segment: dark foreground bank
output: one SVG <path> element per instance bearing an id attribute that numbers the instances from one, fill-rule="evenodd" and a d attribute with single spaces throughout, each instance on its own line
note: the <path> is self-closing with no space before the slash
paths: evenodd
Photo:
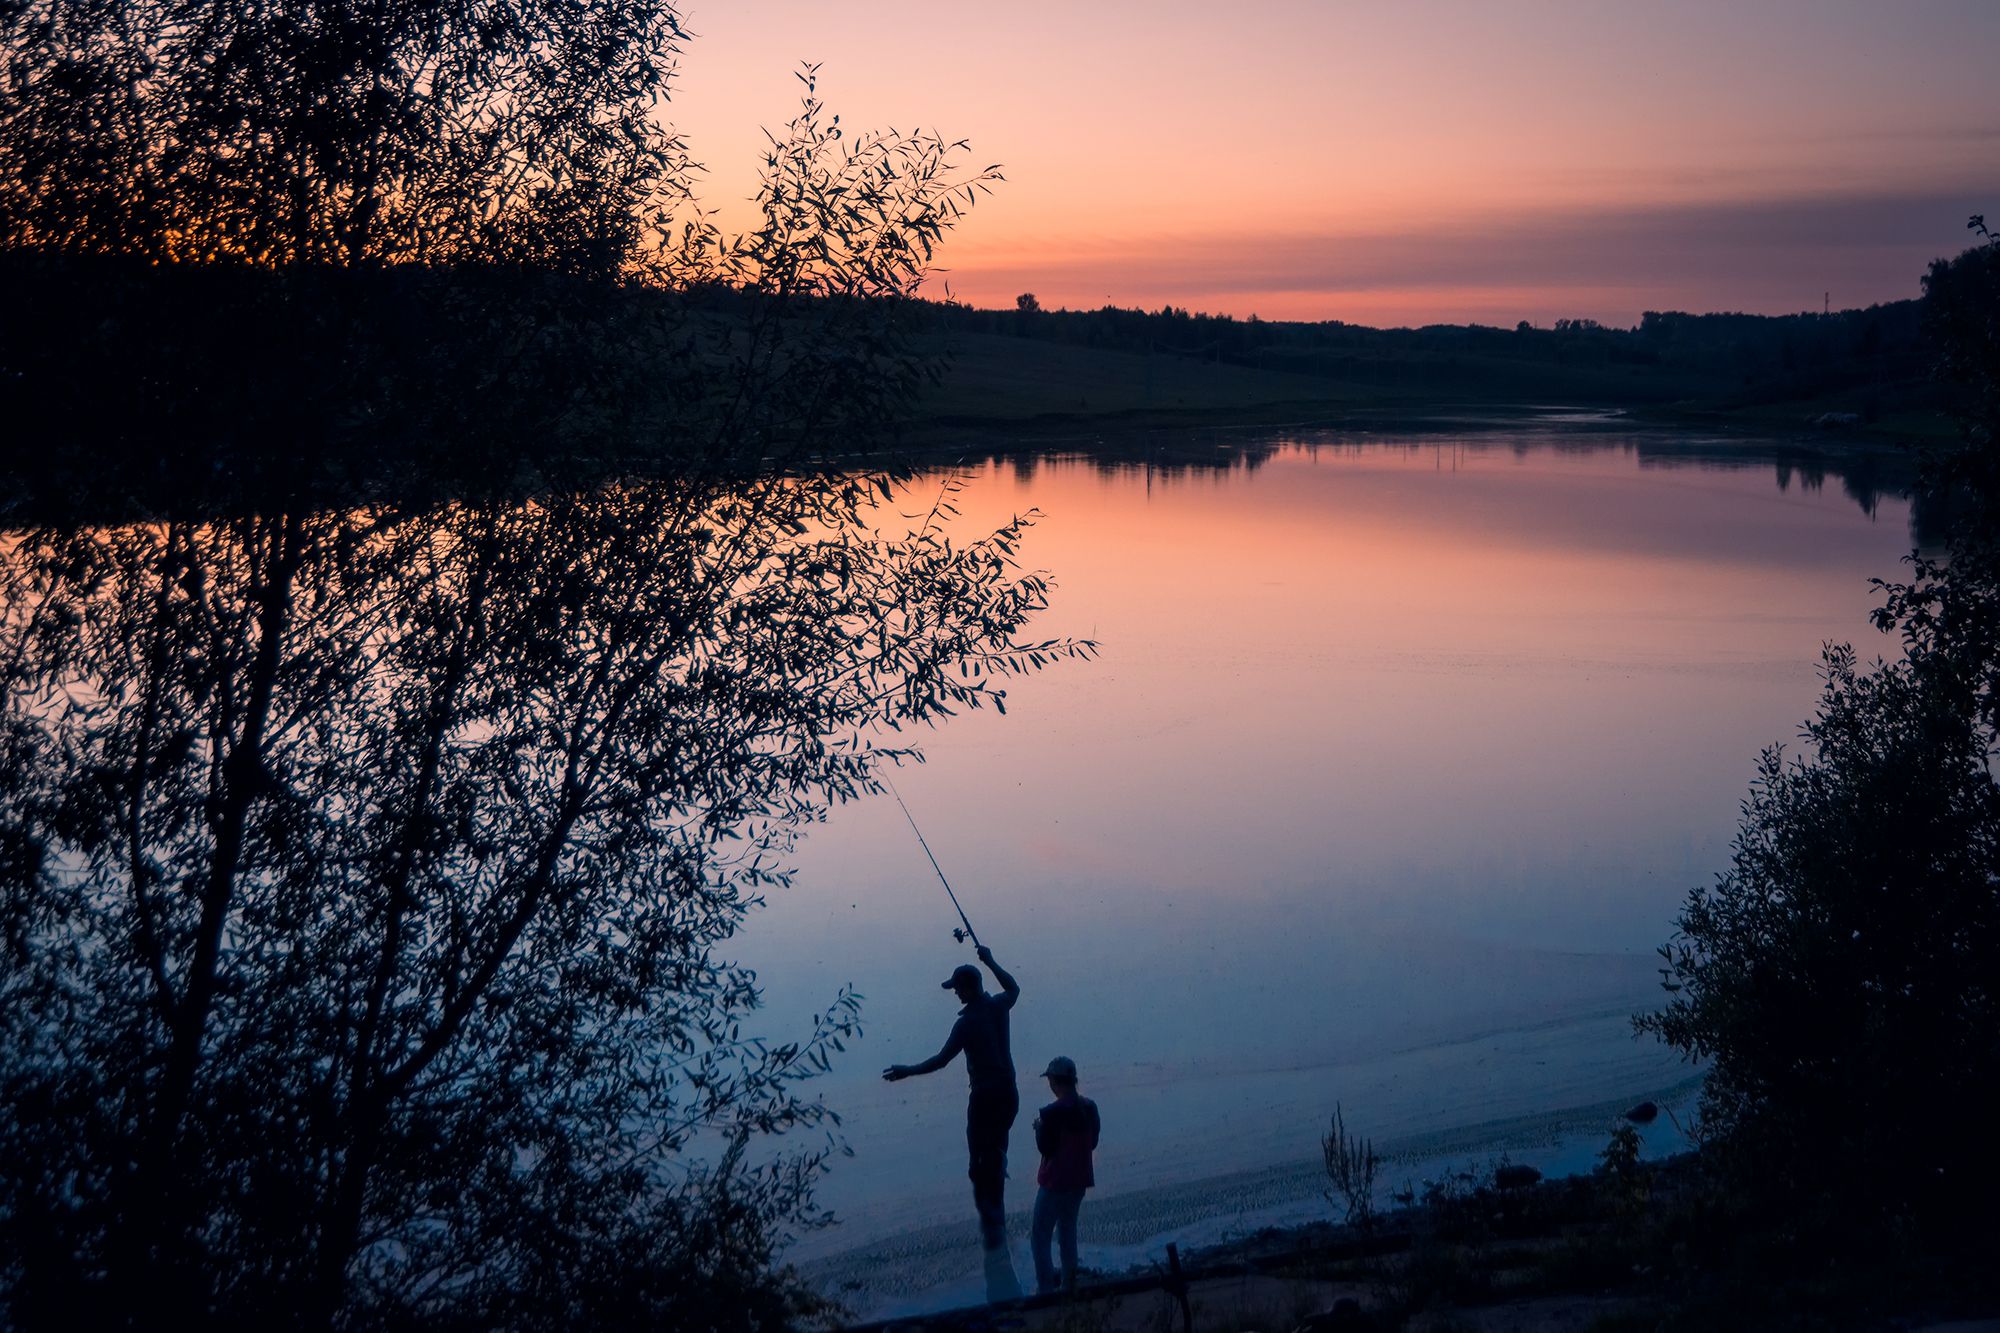
<path id="1" fill-rule="evenodd" d="M 1592 1173 L 1551 1180 L 1528 1180 L 1532 1172 L 1509 1166 L 1432 1181 L 1394 1212 L 1355 1223 L 1278 1229 L 1187 1254 L 1170 1249 L 1145 1269 L 1087 1277 L 1079 1292 L 847 1326 L 854 1331 L 1088 1330 L 1422 1330 L 2000 1329 L 2000 1278 L 1990 1261 L 2000 1230 L 1992 1224 L 1927 1231 L 1912 1223 L 1864 1225 L 1832 1208 L 1782 1208 L 1734 1196 L 1698 1153 L 1641 1163 L 1615 1135 Z"/>

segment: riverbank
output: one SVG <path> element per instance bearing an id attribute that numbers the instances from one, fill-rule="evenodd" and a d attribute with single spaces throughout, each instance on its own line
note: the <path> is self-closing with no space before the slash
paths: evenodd
<path id="1" fill-rule="evenodd" d="M 1031 1333 L 1138 1333 L 1155 1330 L 1479 1330 L 1490 1333 L 1532 1330 L 1891 1329 L 1925 1333 L 1992 1333 L 2000 1328 L 2000 1282 L 1989 1262 L 1994 1228 L 1929 1233 L 1863 1231 L 1848 1219 L 1756 1211 L 1725 1195 L 1697 1155 L 1686 1151 L 1655 1162 L 1634 1161 L 1614 1135 L 1587 1171 L 1533 1182 L 1519 1172 L 1461 1173 L 1434 1180 L 1412 1202 L 1359 1224 L 1312 1223 L 1266 1229 L 1216 1245 L 1175 1247 L 1125 1271 L 1088 1273 L 1078 1292 L 851 1324 L 855 1333 L 946 1333 L 1003 1327 Z"/>
<path id="2" fill-rule="evenodd" d="M 1145 409 L 1032 416 L 930 417 L 914 421 L 893 445 L 868 455 L 842 455 L 827 462 L 841 468 L 874 463 L 921 468 L 964 466 L 990 461 L 1031 467 L 1044 458 L 1080 456 L 1100 466 L 1203 471 L 1257 461 L 1281 440 L 1359 445 L 1391 438 L 1409 441 L 1467 439 L 1531 432 L 1558 441 L 1566 435 L 1624 434 L 1641 457 L 1662 463 L 1711 463 L 1722 466 L 1769 465 L 1808 477 L 1856 477 L 1875 490 L 1908 495 L 1915 488 L 1918 450 L 1947 438 L 1940 422 L 1918 417 L 1905 424 L 1814 426 L 1805 420 L 1692 408 L 1445 402 L 1336 403 L 1307 399 L 1199 409 Z"/>
<path id="3" fill-rule="evenodd" d="M 1185 1252 L 1226 1251 L 1259 1236 L 1323 1228 L 1336 1211 L 1326 1198 L 1330 1183 L 1318 1156 L 1288 1156 L 1271 1164 L 1142 1188 L 1092 1195 L 1085 1212 L 1079 1255 L 1084 1268 L 1106 1276 L 1143 1272 L 1164 1261 L 1168 1245 Z M 1474 1123 L 1455 1124 L 1375 1138 L 1382 1162 L 1372 1203 L 1381 1211 L 1393 1208 L 1397 1194 L 1421 1194 L 1425 1182 L 1482 1176 L 1504 1162 L 1554 1178 L 1589 1171 L 1610 1130 L 1633 1102 L 1650 1100 L 1667 1109 L 1646 1131 L 1638 1149 L 1646 1160 L 1670 1158 L 1689 1146 L 1679 1127 L 1691 1122 L 1699 1078 L 1686 1078 L 1639 1095 Z M 972 1222 L 956 1215 L 951 1221 L 903 1229 L 836 1252 L 820 1251 L 798 1264 L 802 1276 L 858 1317 L 875 1320 L 919 1317 L 984 1301 L 985 1277 Z M 1029 1217 L 1024 1206 L 1009 1215 L 1010 1253 L 1017 1274 L 1033 1274 L 1026 1243 Z M 1017 1169 L 1013 1201 L 1024 1205 L 1032 1200 L 1032 1186 Z"/>
<path id="4" fill-rule="evenodd" d="M 1224 357 L 1068 343 L 988 332 L 960 332 L 936 339 L 930 350 L 947 360 L 940 381 L 914 404 L 909 437 L 1012 435 L 1025 441 L 1177 429 L 1309 427 L 1398 431 L 1482 418 L 1498 425 L 1519 425 L 1553 403 L 1573 404 L 1659 425 L 1783 438 L 1836 449 L 1955 438 L 1932 385 L 1909 365 L 1870 366 L 1870 373 L 1825 381 L 1755 377 L 1667 364 L 1606 364 L 1411 347 L 1358 360 L 1276 360 L 1262 365 Z"/>
<path id="5" fill-rule="evenodd" d="M 1454 393 L 1449 383 L 1396 387 L 1338 382 L 1315 376 L 1212 363 L 1149 367 L 1149 357 L 1115 350 L 1053 347 L 1024 340 L 990 338 L 981 346 L 959 347 L 941 383 L 922 399 L 893 442 L 869 456 L 829 456 L 828 465 L 879 464 L 923 469 L 1000 462 L 1027 469 L 1049 457 L 1084 456 L 1100 467 L 1202 472 L 1257 461 L 1279 438 L 1355 445 L 1388 438 L 1444 441 L 1534 432 L 1553 438 L 1623 432 L 1642 458 L 1665 465 L 1769 466 L 1812 487 L 1831 477 L 1865 502 L 1876 494 L 1913 495 L 1920 450 L 1957 439 L 1949 417 L 1913 402 L 1888 411 L 1857 412 L 1843 395 L 1742 403 L 1712 396 L 1666 397 L 1658 390 L 1590 380 L 1538 395 L 1526 384 L 1512 392 Z"/>

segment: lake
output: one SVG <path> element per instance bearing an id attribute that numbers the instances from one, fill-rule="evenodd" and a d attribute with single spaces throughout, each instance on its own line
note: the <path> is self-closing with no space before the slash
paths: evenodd
<path id="1" fill-rule="evenodd" d="M 1896 648 L 1867 625 L 1871 576 L 1892 576 L 1912 543 L 1909 502 L 1777 462 L 1770 448 L 1579 420 L 1511 430 L 1401 438 L 1300 434 L 1174 450 L 1176 465 L 1075 455 L 970 466 L 958 524 L 970 536 L 1030 507 L 1042 511 L 1023 558 L 1054 576 L 1053 606 L 1033 632 L 1096 639 L 1098 661 L 1060 664 L 1013 687 L 1007 715 L 965 715 L 923 739 L 929 762 L 895 779 L 978 931 L 1024 988 L 1012 1031 L 1025 1108 L 1015 1130 L 1010 1208 L 1033 1201 L 1031 1118 L 1047 1089 L 1035 1076 L 1053 1054 L 1072 1055 L 1106 1122 L 1096 1191 L 1084 1213 L 1084 1263 L 1136 1261 L 1169 1234 L 1197 1238 L 1253 1223 L 1330 1215 L 1312 1175 L 1330 1111 L 1398 1157 L 1386 1185 L 1445 1161 L 1502 1153 L 1555 1170 L 1585 1165 L 1621 1106 L 1649 1096 L 1686 1111 L 1696 1071 L 1629 1030 L 1629 1016 L 1658 1002 L 1655 949 L 1688 889 L 1722 870 L 1759 749 L 1795 739 L 1817 696 L 1820 644 L 1854 639 L 1867 657 Z M 863 1308 L 897 1309 L 968 1295 L 977 1257 L 964 1161 L 962 1068 L 887 1086 L 878 1070 L 933 1054 L 956 1010 L 938 983 L 971 952 L 949 936 L 958 919 L 893 799 L 838 807 L 798 848 L 796 884 L 752 917 L 733 947 L 766 983 L 766 1035 L 790 1037 L 847 982 L 866 995 L 867 1035 L 819 1086 L 851 1143 L 820 1195 L 845 1221 L 796 1249 Z M 908 501 L 927 505 L 943 478 L 929 476 Z M 1648 1150 L 1672 1146 L 1664 1118 Z"/>

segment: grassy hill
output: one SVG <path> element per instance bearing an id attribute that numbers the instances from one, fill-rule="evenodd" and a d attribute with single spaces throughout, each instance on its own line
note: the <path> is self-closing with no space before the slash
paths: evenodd
<path id="1" fill-rule="evenodd" d="M 1246 412 L 1278 406 L 1344 407 L 1382 401 L 1381 391 L 1315 374 L 1263 369 L 1169 355 L 1072 345 L 986 333 L 969 333 L 937 339 L 935 346 L 951 357 L 944 381 L 919 403 L 919 416 L 948 425 L 1163 412 L 1211 415 Z"/>
<path id="2" fill-rule="evenodd" d="M 1038 429 L 1179 421 L 1238 424 L 1385 416 L 1412 418 L 1463 407 L 1597 406 L 1747 429 L 1906 437 L 1938 432 L 1940 399 L 1921 334 L 1918 302 L 1859 311 L 1781 317 L 1656 314 L 1631 330 L 1565 320 L 1554 329 L 1459 326 L 1378 330 L 1346 325 L 1237 321 L 1173 311 L 987 311 L 933 306 L 926 342 L 952 359 L 944 380 L 917 405 L 920 422 L 935 427 Z"/>

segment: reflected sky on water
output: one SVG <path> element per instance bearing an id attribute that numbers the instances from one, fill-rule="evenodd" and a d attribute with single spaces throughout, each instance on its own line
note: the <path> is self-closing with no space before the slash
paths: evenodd
<path id="1" fill-rule="evenodd" d="M 925 739 L 930 762 L 896 780 L 978 930 L 1024 985 L 1014 1036 L 1025 1091 L 1019 1157 L 1046 1059 L 1069 1053 L 1105 1110 L 1107 1187 L 1161 1184 L 1315 1153 L 1326 1110 L 1341 1099 L 1350 1125 L 1385 1139 L 1664 1088 L 1685 1070 L 1624 1032 L 1624 1017 L 1656 996 L 1653 954 L 1686 890 L 1720 870 L 1759 747 L 1793 738 L 1814 704 L 1821 642 L 1852 638 L 1868 656 L 1895 648 L 1867 625 L 1871 576 L 1892 576 L 1911 543 L 1908 501 L 1750 456 L 1742 465 L 1668 437 L 1570 432 L 1351 443 L 1332 438 L 1219 449 L 1211 466 L 1187 469 L 1077 457 L 974 465 L 959 501 L 967 533 L 1039 507 L 1025 560 L 1055 574 L 1054 604 L 1038 631 L 1097 639 L 1100 661 L 1056 666 L 1011 691 L 1007 716 L 964 716 Z M 826 1202 L 880 1227 L 962 1209 L 962 1070 L 886 1087 L 875 1071 L 933 1053 L 954 1012 L 938 983 L 970 952 L 949 937 L 956 918 L 901 814 L 887 797 L 836 810 L 798 849 L 798 882 L 750 920 L 734 949 L 764 974 L 774 1037 L 849 982 L 867 995 L 868 1034 L 823 1086 L 847 1117 L 856 1153 L 828 1182 Z"/>

